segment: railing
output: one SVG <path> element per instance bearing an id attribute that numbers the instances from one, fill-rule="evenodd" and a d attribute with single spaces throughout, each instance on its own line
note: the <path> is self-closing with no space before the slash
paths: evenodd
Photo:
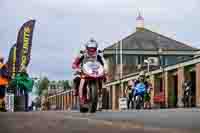
<path id="1" fill-rule="evenodd" d="M 61 92 L 50 96 L 49 95 L 47 99 L 50 105 L 50 110 L 63 110 L 76 109 L 78 104 L 78 98 L 73 95 L 73 90 L 66 90 L 68 91 Z"/>

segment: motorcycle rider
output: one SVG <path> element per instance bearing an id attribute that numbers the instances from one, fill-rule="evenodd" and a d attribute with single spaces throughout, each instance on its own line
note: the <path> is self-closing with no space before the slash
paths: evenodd
<path id="1" fill-rule="evenodd" d="M 151 96 L 147 95 L 147 94 L 149 86 L 148 82 L 146 81 L 145 80 L 145 75 L 144 71 L 141 71 L 139 75 L 138 80 L 136 80 L 133 87 L 134 89 L 134 100 L 136 96 L 140 94 L 142 94 L 143 100 L 145 102 L 150 100 L 149 96 L 150 97 Z"/>
<path id="2" fill-rule="evenodd" d="M 80 69 L 81 66 L 85 58 L 96 57 L 97 61 L 101 63 L 100 64 L 104 66 L 104 70 L 107 71 L 107 65 L 103 57 L 104 56 L 101 56 L 98 50 L 98 44 L 94 39 L 90 39 L 86 44 L 85 46 L 85 50 L 82 52 L 81 53 L 81 54 L 76 57 L 72 65 L 72 69 L 76 70 L 75 71 L 75 78 L 73 80 L 73 84 L 75 91 L 75 96 L 78 96 L 79 92 L 78 87 L 79 89 L 80 79 L 81 81 L 79 73 Z"/>

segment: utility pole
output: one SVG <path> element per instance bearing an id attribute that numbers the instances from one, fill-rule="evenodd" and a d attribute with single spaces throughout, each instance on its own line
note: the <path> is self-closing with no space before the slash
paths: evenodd
<path id="1" fill-rule="evenodd" d="M 117 73 L 117 76 L 120 82 L 120 90 L 123 91 L 123 86 L 121 82 L 123 75 L 123 58 L 122 47 L 122 43 L 123 43 L 121 39 L 116 45 L 116 59 L 115 57 L 116 61 L 116 65 L 117 67 L 119 63 L 120 65 L 120 71 L 121 72 Z M 119 60 L 120 60 L 118 64 L 118 45 L 119 47 L 119 56 L 120 54 Z"/>
<path id="2" fill-rule="evenodd" d="M 123 51 L 122 50 L 123 40 L 120 40 L 120 88 L 122 95 L 121 95 L 123 98 L 124 94 L 123 85 L 122 81 L 123 75 Z"/>
<path id="3" fill-rule="evenodd" d="M 123 62 L 122 49 L 122 39 L 120 42 L 120 79 L 122 79 L 123 75 Z"/>

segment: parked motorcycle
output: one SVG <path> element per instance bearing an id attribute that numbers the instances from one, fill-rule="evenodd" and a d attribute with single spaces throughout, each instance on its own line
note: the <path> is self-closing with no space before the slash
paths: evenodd
<path id="1" fill-rule="evenodd" d="M 79 87 L 79 98 L 80 112 L 86 112 L 95 113 L 97 109 L 98 99 L 98 92 L 101 88 L 102 86 L 102 82 L 105 76 L 104 67 L 98 62 L 97 62 L 96 58 L 92 57 L 94 58 L 88 58 L 83 61 L 83 64 L 79 73 L 80 73 L 80 77 L 81 79 Z"/>

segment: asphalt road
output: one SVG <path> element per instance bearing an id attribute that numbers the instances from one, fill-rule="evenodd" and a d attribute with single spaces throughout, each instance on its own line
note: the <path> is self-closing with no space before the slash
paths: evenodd
<path id="1" fill-rule="evenodd" d="M 85 117 L 88 117 L 92 119 L 104 120 L 111 121 L 122 121 L 136 123 L 140 123 L 144 125 L 144 127 L 150 127 L 169 128 L 179 128 L 196 129 L 200 129 L 200 109 L 192 108 L 194 109 L 185 109 L 179 108 L 181 109 L 170 109 L 150 110 L 138 110 L 115 112 L 99 112 L 94 115 L 86 114 Z"/>
<path id="2" fill-rule="evenodd" d="M 119 133 L 170 133 L 200 133 L 200 110 L 183 110 L 163 110 L 141 111 L 137 111 L 115 112 L 98 112 L 95 114 L 81 114 L 77 112 L 31 112 L 25 113 L 21 112 L 13 113 L 0 113 L 0 133 L 22 133 L 26 132 L 31 133 L 95 133 L 103 133 L 107 132 L 112 133 L 110 132 Z"/>

